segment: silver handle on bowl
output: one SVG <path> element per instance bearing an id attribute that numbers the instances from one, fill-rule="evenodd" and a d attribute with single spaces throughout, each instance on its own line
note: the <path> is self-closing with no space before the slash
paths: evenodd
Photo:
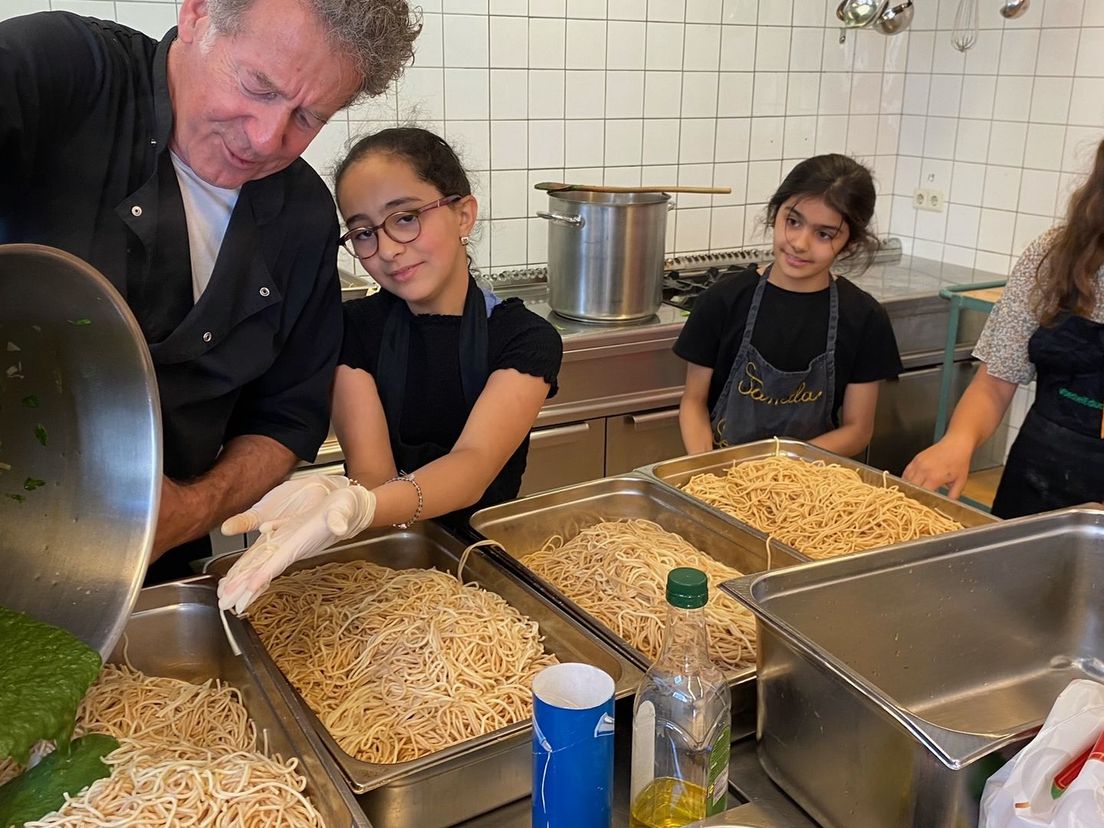
<path id="1" fill-rule="evenodd" d="M 576 228 L 582 228 L 585 223 L 584 217 L 577 215 L 571 215 L 556 213 L 545 211 L 537 211 L 536 215 L 541 218 L 560 224 Z"/>

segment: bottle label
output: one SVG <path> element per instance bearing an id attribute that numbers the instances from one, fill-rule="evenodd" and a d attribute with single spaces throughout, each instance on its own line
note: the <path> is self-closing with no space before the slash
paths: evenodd
<path id="1" fill-rule="evenodd" d="M 656 731 L 656 713 L 654 704 L 650 701 L 645 701 L 640 704 L 635 713 L 633 728 L 632 761 L 631 768 L 630 801 L 634 800 L 641 791 L 653 780 L 655 773 L 654 767 Z"/>
<path id="2" fill-rule="evenodd" d="M 708 772 L 708 783 L 706 789 L 707 800 L 706 816 L 712 816 L 721 813 L 727 809 L 728 772 L 731 744 L 731 724 L 726 723 L 715 742 L 711 751 Z"/>

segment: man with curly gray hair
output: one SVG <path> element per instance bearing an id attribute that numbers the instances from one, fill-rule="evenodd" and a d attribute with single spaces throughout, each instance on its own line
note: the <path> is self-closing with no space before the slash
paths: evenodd
<path id="1" fill-rule="evenodd" d="M 411 58 L 419 23 L 405 0 L 181 0 L 178 22 L 159 42 L 117 23 L 49 11 L 0 22 L 0 243 L 35 242 L 66 250 L 96 266 L 126 298 L 147 341 L 157 373 L 163 423 L 164 481 L 149 583 L 190 574 L 188 562 L 209 553 L 208 533 L 223 519 L 248 507 L 289 473 L 299 459 L 312 460 L 329 426 L 329 389 L 341 339 L 341 315 L 336 263 L 338 227 L 330 190 L 300 156 L 330 118 L 361 96 L 381 94 Z"/>

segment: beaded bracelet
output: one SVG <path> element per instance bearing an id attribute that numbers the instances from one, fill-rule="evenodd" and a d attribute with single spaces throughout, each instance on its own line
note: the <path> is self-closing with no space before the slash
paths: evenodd
<path id="1" fill-rule="evenodd" d="M 417 497 L 417 505 L 413 515 L 407 522 L 392 524 L 396 528 L 405 529 L 411 527 L 418 519 L 422 512 L 424 504 L 424 499 L 422 490 L 418 482 L 415 480 L 414 473 L 408 473 L 400 471 L 399 475 L 385 482 L 388 483 L 402 481 L 411 483 L 415 489 Z"/>

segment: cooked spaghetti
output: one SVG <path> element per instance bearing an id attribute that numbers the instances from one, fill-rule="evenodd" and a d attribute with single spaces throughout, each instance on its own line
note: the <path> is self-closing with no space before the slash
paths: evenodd
<path id="1" fill-rule="evenodd" d="M 668 572 L 676 567 L 695 567 L 705 572 L 710 584 L 709 600 L 705 611 L 712 658 L 723 668 L 729 671 L 755 664 L 755 628 L 754 617 L 733 600 L 718 594 L 718 584 L 743 574 L 710 558 L 681 537 L 648 520 L 636 519 L 600 523 L 583 530 L 569 540 L 553 535 L 540 549 L 521 558 L 523 563 L 652 660 L 658 656 L 666 617 L 665 589 Z"/>
<path id="2" fill-rule="evenodd" d="M 149 677 L 129 667 L 109 664 L 80 704 L 76 733 L 97 732 L 113 735 L 121 745 L 104 760 L 113 767 L 111 777 L 99 780 L 39 821 L 25 823 L 28 828 L 110 826 L 322 826 L 323 820 L 302 792 L 306 781 L 296 772 L 297 760 L 280 761 L 257 751 L 256 730 L 235 689 L 211 680 L 199 686 L 174 679 Z"/>
<path id="3" fill-rule="evenodd" d="M 896 486 L 888 486 L 885 474 L 882 487 L 864 483 L 855 470 L 821 461 L 810 462 L 779 456 L 734 463 L 723 476 L 710 473 L 695 475 L 682 488 L 689 494 L 729 514 L 812 558 L 823 559 L 961 529 L 963 525 L 905 495 Z"/>
<path id="4" fill-rule="evenodd" d="M 408 761 L 527 718 L 531 711 L 530 682 L 537 672 L 557 661 L 543 649 L 538 627 L 497 595 L 438 571 L 418 569 L 395 570 L 366 561 L 327 564 L 277 578 L 249 609 L 250 619 L 273 659 L 345 752 L 366 762 L 389 763 Z"/>

